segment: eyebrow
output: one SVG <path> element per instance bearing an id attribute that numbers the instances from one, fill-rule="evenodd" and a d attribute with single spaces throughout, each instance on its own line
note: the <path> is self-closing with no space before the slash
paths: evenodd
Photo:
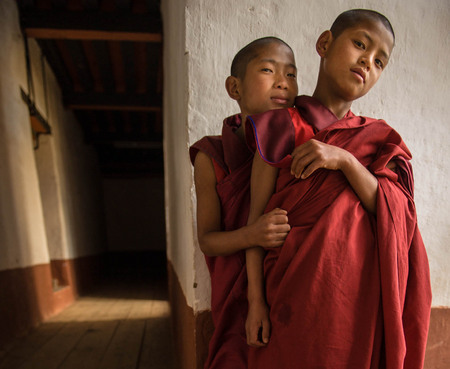
<path id="1" fill-rule="evenodd" d="M 373 43 L 373 39 L 371 37 L 367 32 L 364 31 L 362 32 L 364 36 L 365 37 L 369 40 L 369 42 Z M 381 54 L 387 59 L 389 60 L 389 56 L 385 50 L 381 49 L 380 50 Z"/>
<path id="2" fill-rule="evenodd" d="M 280 62 L 278 62 L 273 59 L 265 58 L 266 59 L 262 59 L 258 62 L 261 63 L 262 63 L 266 62 L 274 64 L 278 64 Z M 297 69 L 297 68 L 295 64 L 291 63 L 289 63 L 288 66 L 294 68 L 296 71 Z"/>

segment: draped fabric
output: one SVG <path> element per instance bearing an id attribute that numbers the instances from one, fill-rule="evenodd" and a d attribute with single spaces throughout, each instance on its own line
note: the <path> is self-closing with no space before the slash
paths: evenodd
<path id="1" fill-rule="evenodd" d="M 245 327 L 245 322 L 247 314 L 247 278 L 245 264 L 245 252 L 241 251 L 232 255 L 212 257 L 205 256 L 211 278 L 211 310 L 215 329 L 209 345 L 209 353 L 204 369 L 243 369 L 247 368 L 248 347 L 246 342 Z M 222 231 L 229 231 L 237 229 L 247 224 L 250 197 L 249 188 L 253 153 L 238 137 L 234 132 L 241 124 L 239 116 L 233 116 L 224 121 L 222 136 L 211 136 L 205 137 L 193 145 L 190 149 L 190 153 L 192 164 L 198 151 L 202 151 L 209 155 L 213 160 L 218 183 L 216 188 L 220 199 L 221 211 Z"/>
<path id="2" fill-rule="evenodd" d="M 378 178 L 377 216 L 367 212 L 341 172 L 321 169 L 305 180 L 295 179 L 289 172 L 293 140 L 288 134 L 284 140 L 270 140 L 275 133 L 270 129 L 276 125 L 259 124 L 264 118 L 264 114 L 252 117 L 253 139 L 258 138 L 260 153 L 274 153 L 267 162 L 281 167 L 276 190 L 267 207 L 266 212 L 278 207 L 287 210 L 291 230 L 283 246 L 279 248 L 268 249 L 264 264 L 267 300 L 269 305 L 272 328 L 269 344 L 264 348 L 249 350 L 249 368 L 268 369 L 312 368 L 335 369 L 419 369 L 423 366 L 431 303 L 431 291 L 427 255 L 418 229 L 413 194 L 413 178 L 410 164 L 411 154 L 399 135 L 383 121 L 354 115 L 350 112 L 340 120 L 313 98 L 303 96 L 296 99 L 296 106 L 301 115 L 317 131 L 314 139 L 346 149 Z M 284 114 L 285 129 L 277 124 L 277 130 L 296 132 L 284 111 L 269 112 L 276 121 L 278 114 Z M 392 160 L 397 167 L 392 171 L 385 166 Z"/>

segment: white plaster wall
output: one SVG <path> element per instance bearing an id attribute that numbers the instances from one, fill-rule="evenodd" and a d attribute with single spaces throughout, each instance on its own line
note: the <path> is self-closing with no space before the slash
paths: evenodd
<path id="1" fill-rule="evenodd" d="M 0 270 L 48 262 L 48 255 L 42 209 L 38 184 L 38 178 L 35 164 L 28 109 L 21 99 L 19 85 L 26 87 L 26 75 L 22 37 L 18 23 L 18 14 L 14 0 L 7 0 L 0 3 L 0 116 Z"/>
<path id="2" fill-rule="evenodd" d="M 188 106 L 189 102 L 188 77 L 188 54 L 185 41 L 185 20 L 184 9 L 185 0 L 162 0 L 161 10 L 163 18 L 164 32 L 164 118 L 164 125 L 165 197 L 167 255 L 175 269 L 189 305 L 194 306 L 197 293 L 193 287 L 198 263 L 194 263 L 194 257 L 196 250 L 194 243 L 192 200 L 193 193 L 191 169 L 187 153 L 188 147 Z"/>
<path id="3" fill-rule="evenodd" d="M 165 131 L 167 224 L 169 247 L 169 258 L 173 261 L 189 303 L 197 310 L 208 308 L 208 275 L 195 240 L 195 199 L 191 173 L 188 169 L 188 145 L 205 135 L 219 134 L 223 118 L 238 111 L 238 107 L 226 94 L 224 82 L 229 73 L 231 61 L 236 52 L 253 39 L 269 35 L 278 36 L 290 44 L 296 55 L 300 93 L 311 94 L 314 89 L 320 60 L 315 51 L 315 41 L 322 31 L 328 29 L 337 15 L 350 8 L 371 8 L 384 13 L 392 22 L 396 35 L 396 45 L 389 65 L 378 83 L 368 95 L 353 105 L 353 112 L 384 119 L 400 133 L 413 153 L 419 223 L 428 252 L 431 270 L 434 306 L 450 306 L 450 283 L 446 269 L 450 259 L 450 213 L 448 205 L 450 168 L 448 159 L 450 152 L 449 96 L 450 74 L 448 67 L 450 55 L 450 2 L 446 0 L 423 1 L 411 0 L 406 3 L 401 0 L 341 1 L 321 0 L 313 1 L 285 0 L 233 0 L 221 2 L 209 0 L 163 0 L 165 56 Z M 191 281 L 198 283 L 194 292 Z"/>
<path id="4" fill-rule="evenodd" d="M 15 0 L 1 0 L 0 6 L 0 95 L 0 270 L 48 263 L 49 259 L 71 259 L 104 251 L 105 244 L 100 181 L 96 156 L 94 150 L 85 144 L 81 130 L 72 113 L 63 107 L 61 94 L 56 79 L 46 62 L 42 73 L 41 52 L 35 40 L 29 40 L 29 46 L 36 103 L 37 108 L 48 121 L 52 129 L 52 135 L 41 137 L 38 152 L 34 152 L 28 108 L 21 98 L 20 88 L 28 92 L 24 45 L 19 23 L 19 16 Z M 44 85 L 47 85 L 47 100 L 44 93 Z M 40 181 L 43 188 L 40 192 Z"/>
<path id="5" fill-rule="evenodd" d="M 53 154 L 55 179 L 58 192 L 54 195 L 58 197 L 63 246 L 60 250 L 59 258 L 69 259 L 96 254 L 105 250 L 105 230 L 103 206 L 103 197 L 97 156 L 93 147 L 86 143 L 79 123 L 72 112 L 64 107 L 62 101 L 62 95 L 55 77 L 48 65 L 46 64 L 45 76 L 48 90 L 47 95 L 48 113 L 45 107 L 43 88 L 42 73 L 37 69 L 33 76 L 42 92 L 37 95 L 37 106 L 45 112 L 53 133 L 47 138 Z M 40 51 L 37 50 L 33 57 L 35 69 L 39 65 Z M 34 41 L 29 44 L 38 47 Z"/>
<path id="6" fill-rule="evenodd" d="M 36 160 L 35 164 L 38 170 L 41 200 L 44 213 L 44 222 L 46 230 L 48 248 L 51 259 L 70 259 L 94 254 L 103 251 L 105 244 L 103 202 L 100 178 L 96 154 L 92 147 L 86 144 L 80 127 L 72 112 L 64 108 L 60 89 L 57 80 L 45 59 L 36 41 L 28 39 L 36 106 L 51 127 L 51 135 L 39 137 L 39 147 L 35 153 Z M 20 85 L 24 90 L 29 91 L 27 85 Z M 19 62 L 24 63 L 24 59 Z"/>
<path id="7" fill-rule="evenodd" d="M 53 152 L 52 137 L 48 135 L 41 135 L 39 139 L 39 148 L 34 151 L 36 162 L 36 166 L 39 179 L 39 186 L 44 218 L 44 224 L 46 231 L 47 244 L 50 259 L 63 259 L 63 252 L 66 239 L 65 225 L 62 221 L 62 205 L 56 168 Z"/>

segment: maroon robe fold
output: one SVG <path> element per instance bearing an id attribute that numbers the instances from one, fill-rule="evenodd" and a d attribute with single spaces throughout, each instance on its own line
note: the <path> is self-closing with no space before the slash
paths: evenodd
<path id="1" fill-rule="evenodd" d="M 246 342 L 245 323 L 247 312 L 247 278 L 245 264 L 245 253 L 241 251 L 232 255 L 212 257 L 205 256 L 211 278 L 211 310 L 215 329 L 209 345 L 209 353 L 204 367 L 210 369 L 247 369 L 248 346 Z M 190 149 L 190 153 L 192 164 L 198 151 L 203 151 L 213 159 L 217 181 L 217 192 L 220 197 L 222 230 L 227 231 L 235 230 L 247 224 L 250 196 L 249 188 L 253 154 L 246 144 L 240 141 L 234 130 L 240 126 L 240 119 L 237 115 L 225 120 L 221 136 L 213 136 L 205 137 L 193 145 Z"/>
<path id="2" fill-rule="evenodd" d="M 289 172 L 293 138 L 278 141 L 270 140 L 273 134 L 269 128 L 293 132 L 291 122 L 283 118 L 277 119 L 277 114 L 286 114 L 282 111 L 270 112 L 277 124 L 258 126 L 262 116 L 251 117 L 260 143 L 266 138 L 266 147 L 257 147 L 264 152 L 277 153 L 271 160 L 272 164 L 282 163 L 276 190 L 265 211 L 279 207 L 287 210 L 291 230 L 282 247 L 267 250 L 264 267 L 267 297 L 272 327 L 270 341 L 266 348 L 249 350 L 249 368 L 268 369 L 278 368 L 369 369 L 379 368 L 396 369 L 420 369 L 423 365 L 431 303 L 431 291 L 427 256 L 417 225 L 413 193 L 409 151 L 399 135 L 383 121 L 353 115 L 350 111 L 341 121 L 315 100 L 308 97 L 300 97 L 295 101 L 299 112 L 317 131 L 314 139 L 346 149 L 378 178 L 377 215 L 373 216 L 367 212 L 341 172 L 319 169 L 306 180 L 295 179 Z M 395 172 L 385 168 L 390 161 L 396 162 Z"/>

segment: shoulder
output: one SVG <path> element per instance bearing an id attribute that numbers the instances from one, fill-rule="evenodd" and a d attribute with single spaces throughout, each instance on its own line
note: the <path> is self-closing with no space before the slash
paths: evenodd
<path id="1" fill-rule="evenodd" d="M 196 157 L 200 151 L 212 157 L 219 157 L 223 156 L 222 136 L 206 136 L 194 143 L 189 149 L 189 153 L 192 165 L 194 164 Z"/>
<path id="2" fill-rule="evenodd" d="M 194 179 L 197 186 L 201 183 L 207 182 L 211 183 L 212 182 L 216 182 L 215 170 L 214 169 L 213 159 L 206 153 L 202 151 L 198 151 L 196 155 L 193 163 L 194 167 Z"/>

